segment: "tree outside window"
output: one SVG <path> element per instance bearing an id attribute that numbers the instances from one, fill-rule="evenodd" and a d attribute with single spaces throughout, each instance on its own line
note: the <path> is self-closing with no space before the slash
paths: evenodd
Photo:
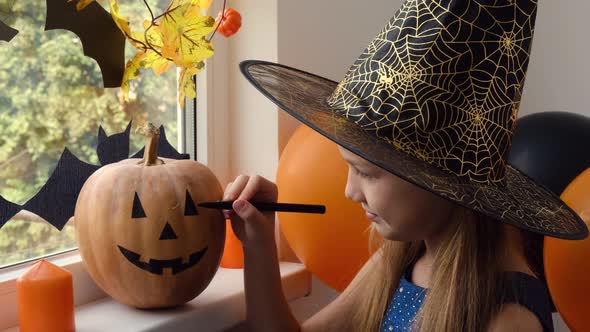
<path id="1" fill-rule="evenodd" d="M 176 73 L 171 70 L 158 77 L 150 71 L 144 71 L 139 79 L 130 82 L 129 102 L 122 101 L 119 88 L 103 88 L 100 70 L 95 60 L 84 55 L 79 39 L 74 33 L 64 30 L 44 31 L 46 8 L 46 2 L 37 0 L 0 0 L 0 20 L 19 30 L 19 34 L 9 43 L 0 40 L 0 195 L 13 203 L 23 204 L 42 187 L 55 167 L 65 146 L 81 160 L 94 164 L 99 164 L 96 150 L 98 127 L 102 126 L 109 136 L 123 131 L 130 120 L 134 121 L 131 136 L 131 155 L 143 145 L 143 139 L 133 130 L 149 121 L 157 125 L 164 124 L 170 143 L 176 146 L 176 124 L 177 80 Z M 61 232 L 34 215 L 23 210 L 0 230 L 0 267 L 16 263 L 20 261 L 65 250 L 76 246 L 73 224 L 69 222 Z M 121 11 L 128 15 L 131 25 L 140 28 L 144 17 L 149 15 L 143 1 L 129 1 L 121 4 Z M 168 3 L 160 0 L 147 1 L 153 9 L 164 10 Z M 127 43 L 126 60 L 132 58 L 135 52 Z"/>

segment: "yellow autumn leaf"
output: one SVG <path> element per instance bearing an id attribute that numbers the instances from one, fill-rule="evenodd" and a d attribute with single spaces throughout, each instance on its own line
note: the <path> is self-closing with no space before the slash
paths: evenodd
<path id="1" fill-rule="evenodd" d="M 208 9 L 213 0 L 173 0 L 169 8 L 163 15 L 159 15 L 159 22 L 145 20 L 143 24 L 144 31 L 132 32 L 126 17 L 120 15 L 117 0 L 110 0 L 111 15 L 119 28 L 138 51 L 132 60 L 127 62 L 121 85 L 121 98 L 129 102 L 130 81 L 139 78 L 142 69 L 151 68 L 158 75 L 168 71 L 173 63 L 182 69 L 178 82 L 179 98 L 178 102 L 184 107 L 185 98 L 196 98 L 196 88 L 192 78 L 204 68 L 204 60 L 214 54 L 213 45 L 205 38 L 214 30 L 215 22 L 213 17 L 203 14 L 203 10 Z M 79 0 L 92 2 L 96 0 Z"/>
<path id="2" fill-rule="evenodd" d="M 154 49 L 159 52 L 162 47 L 162 33 L 160 27 L 157 25 L 151 25 L 151 20 L 145 20 L 143 23 L 144 31 L 138 32 L 133 32 L 130 37 L 137 42 L 130 41 L 137 48 L 145 50 L 151 46 Z M 149 46 L 145 39 L 147 34 L 147 41 L 149 41 Z"/>
<path id="3" fill-rule="evenodd" d="M 168 7 L 172 10 L 176 10 L 178 6 L 183 12 L 190 6 L 197 4 L 199 0 L 173 0 L 170 6 Z"/>
<path id="4" fill-rule="evenodd" d="M 196 86 L 192 78 L 195 75 L 200 72 L 204 67 L 204 63 L 199 61 L 195 66 L 182 68 L 179 79 L 179 84 L 178 88 L 179 94 L 179 99 L 178 101 L 181 107 L 184 107 L 185 98 L 196 98 Z"/>
<path id="5" fill-rule="evenodd" d="M 198 0 L 199 2 L 199 7 L 204 10 L 208 10 L 213 0 Z"/>
<path id="6" fill-rule="evenodd" d="M 207 10 L 210 6 L 213 1 L 214 0 L 176 0 L 173 2 L 173 6 L 170 7 L 173 8 L 175 4 L 176 6 L 181 5 L 188 3 L 192 6 L 197 6 L 204 10 Z"/>
<path id="7" fill-rule="evenodd" d="M 161 27 L 163 42 L 162 51 L 162 55 L 173 60 L 178 67 L 190 67 L 213 55 L 214 51 L 212 43 L 206 40 L 206 36 L 213 31 L 215 22 L 211 16 L 202 15 L 198 6 L 189 6 L 184 12 L 182 7 L 178 10 L 172 11 L 163 17 Z"/>
<path id="8" fill-rule="evenodd" d="M 173 62 L 165 58 L 158 54 L 154 50 L 148 49 L 145 55 L 142 59 L 140 63 L 142 68 L 149 68 L 151 67 L 156 75 L 160 75 L 168 70 L 173 63 Z"/>
<path id="9" fill-rule="evenodd" d="M 190 3 L 191 6 L 197 6 L 202 9 L 204 10 L 208 10 L 213 0 L 189 0 L 191 1 L 185 0 L 177 0 L 173 2 L 177 4 L 177 5 L 181 5 L 186 3 Z"/>
<path id="10" fill-rule="evenodd" d="M 133 59 L 128 61 L 126 66 L 122 80 L 121 87 L 121 93 L 125 101 L 129 101 L 129 81 L 138 78 L 140 73 L 141 65 L 141 61 L 145 58 L 146 54 L 145 52 L 138 52 Z"/>
<path id="11" fill-rule="evenodd" d="M 147 39 L 152 47 L 158 50 L 162 48 L 163 42 L 163 36 L 161 27 L 157 25 L 151 25 L 151 23 L 149 20 L 145 20 L 144 23 L 144 30 L 148 32 L 144 34 L 147 35 Z"/>
<path id="12" fill-rule="evenodd" d="M 111 0 L 110 3 L 111 15 L 116 24 L 120 30 L 124 33 L 126 37 L 128 37 L 132 35 L 128 20 L 127 18 L 120 15 L 119 10 L 118 4 L 116 0 Z"/>
<path id="13" fill-rule="evenodd" d="M 160 26 L 153 25 L 150 27 L 152 21 L 146 20 L 144 22 L 144 29 L 148 32 L 141 35 L 142 40 L 144 40 L 146 35 L 150 45 L 153 49 L 148 49 L 147 54 L 144 60 L 145 64 L 144 68 L 151 67 L 156 74 L 160 75 L 168 70 L 173 63 L 173 62 L 161 54 L 163 41 L 162 34 Z"/>

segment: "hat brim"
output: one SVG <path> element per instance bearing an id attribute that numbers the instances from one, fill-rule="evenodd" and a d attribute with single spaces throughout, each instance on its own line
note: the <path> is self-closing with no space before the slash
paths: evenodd
<path id="1" fill-rule="evenodd" d="M 504 181 L 500 184 L 485 184 L 473 182 L 450 173 L 399 150 L 388 142 L 366 131 L 362 127 L 338 114 L 328 105 L 327 100 L 337 87 L 337 82 L 300 70 L 279 64 L 263 61 L 249 60 L 241 63 L 240 68 L 245 77 L 262 93 L 281 108 L 301 122 L 346 149 L 401 178 L 439 196 L 498 220 L 535 233 L 566 239 L 582 239 L 588 236 L 588 228 L 578 215 L 554 194 L 508 164 Z"/>

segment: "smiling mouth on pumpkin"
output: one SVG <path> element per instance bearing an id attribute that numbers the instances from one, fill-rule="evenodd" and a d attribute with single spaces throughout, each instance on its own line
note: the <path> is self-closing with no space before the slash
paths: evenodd
<path id="1" fill-rule="evenodd" d="M 167 260 L 150 259 L 148 263 L 140 261 L 140 254 L 138 254 L 121 246 L 118 246 L 119 249 L 129 262 L 144 270 L 162 276 L 164 268 L 171 268 L 173 276 L 174 275 L 181 272 L 197 264 L 208 249 L 207 247 L 190 255 L 188 263 L 184 263 L 181 257 L 173 259 Z"/>

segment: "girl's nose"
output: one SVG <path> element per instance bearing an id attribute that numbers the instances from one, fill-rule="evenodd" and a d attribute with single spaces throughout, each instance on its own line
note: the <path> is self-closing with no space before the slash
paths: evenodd
<path id="1" fill-rule="evenodd" d="M 345 196 L 352 201 L 361 202 L 364 200 L 364 196 L 361 191 L 359 187 L 355 177 L 349 169 L 347 180 L 345 191 Z"/>

